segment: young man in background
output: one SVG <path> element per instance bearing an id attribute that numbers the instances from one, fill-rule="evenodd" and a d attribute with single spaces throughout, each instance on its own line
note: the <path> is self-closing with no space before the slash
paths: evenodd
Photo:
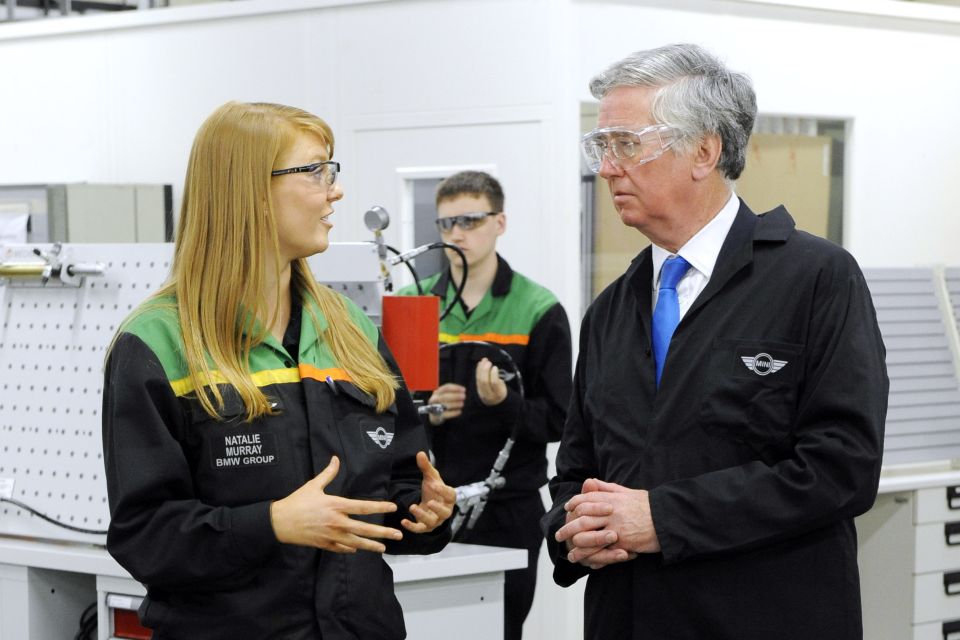
<path id="1" fill-rule="evenodd" d="M 508 438 L 516 440 L 502 473 L 506 486 L 491 493 L 482 515 L 471 529 L 465 521 L 454 540 L 460 542 L 527 549 L 528 567 L 505 573 L 505 640 L 519 640 L 534 597 L 538 555 L 542 540 L 538 521 L 545 512 L 539 490 L 547 481 L 546 444 L 560 439 L 571 389 L 571 346 L 569 325 L 564 309 L 551 292 L 516 272 L 496 253 L 496 239 L 506 231 L 503 191 L 497 179 L 480 171 L 462 171 L 442 181 L 437 190 L 438 227 L 443 241 L 458 246 L 465 255 L 468 268 L 461 299 L 440 322 L 440 384 L 428 401 L 444 405 L 443 415 L 431 416 L 429 429 L 438 470 L 452 487 L 484 480 Z M 450 268 L 420 282 L 423 291 L 441 297 L 441 309 L 451 303 L 464 274 L 459 254 L 447 249 Z M 406 287 L 400 295 L 415 295 L 416 287 Z M 523 393 L 514 381 L 517 371 L 521 375 Z"/>

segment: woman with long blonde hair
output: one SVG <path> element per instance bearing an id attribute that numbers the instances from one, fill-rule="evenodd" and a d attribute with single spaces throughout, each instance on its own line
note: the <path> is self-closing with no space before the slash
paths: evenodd
<path id="1" fill-rule="evenodd" d="M 103 417 L 105 462 L 111 518 L 106 548 L 148 590 L 139 616 L 156 638 L 392 639 L 405 637 L 403 618 L 382 553 L 432 553 L 446 545 L 455 495 L 427 459 L 425 434 L 396 366 L 377 329 L 355 304 L 314 280 L 305 258 L 327 249 L 333 204 L 342 197 L 332 133 L 324 121 L 302 110 L 281 105 L 230 102 L 217 109 L 198 130 L 190 156 L 170 278 L 160 290 L 131 314 L 113 341 L 106 366 Z"/>

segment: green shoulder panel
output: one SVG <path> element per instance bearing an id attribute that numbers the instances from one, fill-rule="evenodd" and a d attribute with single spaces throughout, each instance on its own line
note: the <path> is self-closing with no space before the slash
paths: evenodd
<path id="1" fill-rule="evenodd" d="M 121 327 L 121 331 L 135 335 L 151 349 L 160 361 L 169 380 L 176 380 L 188 375 L 186 363 L 183 358 L 184 346 L 175 298 L 171 296 L 148 299 L 143 303 L 126 319 Z"/>
<path id="2" fill-rule="evenodd" d="M 171 296 L 148 300 L 135 310 L 124 322 L 120 331 L 136 335 L 154 352 L 163 367 L 168 380 L 175 381 L 185 378 L 189 373 L 183 354 L 185 350 L 175 299 Z M 337 366 L 326 344 L 318 339 L 311 319 L 305 308 L 302 320 L 301 355 L 308 355 L 308 363 L 323 368 Z M 351 319 L 361 330 L 373 346 L 377 348 L 379 336 L 377 327 L 355 303 L 341 295 Z M 251 356 L 251 373 L 277 369 L 283 366 L 274 350 L 255 349 Z M 315 302 L 309 301 L 309 306 L 316 315 L 322 332 L 328 325 L 328 321 Z"/>
<path id="3" fill-rule="evenodd" d="M 507 335 L 527 335 L 549 309 L 558 303 L 556 296 L 549 290 L 514 270 L 510 291 L 498 306 L 500 310 L 493 316 L 484 318 L 484 329 L 489 332 Z M 438 273 L 421 281 L 421 287 L 426 292 L 432 289 L 442 274 Z M 444 322 L 440 332 L 457 330 L 455 326 L 459 324 L 451 314 Z M 416 285 L 409 285 L 399 290 L 396 295 L 417 295 Z M 451 282 L 445 295 L 443 305 L 453 298 L 453 287 Z"/>
<path id="4" fill-rule="evenodd" d="M 431 295 L 429 292 L 440 278 L 443 272 L 440 272 L 436 274 L 420 281 L 420 285 L 426 296 L 427 295 Z M 400 289 L 396 293 L 396 295 L 405 296 L 414 296 L 419 295 L 415 284 L 411 284 Z"/>
<path id="5" fill-rule="evenodd" d="M 509 306 L 509 315 L 514 316 L 519 325 L 526 326 L 531 330 L 539 321 L 548 310 L 558 303 L 558 299 L 552 292 L 521 274 L 514 272 L 510 292 L 508 296 L 511 302 Z"/>
<path id="6" fill-rule="evenodd" d="M 314 300 L 308 302 L 309 309 L 305 306 L 302 320 L 299 362 L 323 370 L 339 368 L 339 364 L 329 347 L 328 343 L 318 336 L 310 315 L 311 311 L 317 316 L 320 331 L 324 332 L 330 323 Z M 379 335 L 378 328 L 354 302 L 347 297 L 337 293 L 343 301 L 351 321 L 355 323 L 376 350 L 378 345 Z"/>

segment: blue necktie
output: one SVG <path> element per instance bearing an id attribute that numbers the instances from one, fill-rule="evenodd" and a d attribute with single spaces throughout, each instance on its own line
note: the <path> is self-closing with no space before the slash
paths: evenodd
<path id="1" fill-rule="evenodd" d="M 678 297 L 676 287 L 678 283 L 690 266 L 682 257 L 676 256 L 667 259 L 662 265 L 658 292 L 658 298 L 652 321 L 653 347 L 656 369 L 656 382 L 658 388 L 672 336 L 679 322 L 680 317 Z"/>

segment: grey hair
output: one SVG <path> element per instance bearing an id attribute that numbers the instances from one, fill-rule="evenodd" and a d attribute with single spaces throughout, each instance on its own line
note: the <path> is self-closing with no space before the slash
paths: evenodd
<path id="1" fill-rule="evenodd" d="M 748 139 L 752 131 L 757 111 L 755 94 L 750 79 L 746 75 L 728 70 L 715 56 L 695 44 L 674 44 L 634 53 L 615 63 L 590 81 L 590 91 L 595 98 L 601 99 L 617 86 L 633 86 L 658 88 L 652 104 L 652 114 L 657 123 L 673 125 L 681 131 L 681 139 L 676 145 L 680 151 L 690 151 L 696 141 L 708 134 L 718 134 L 723 145 L 717 168 L 728 181 L 735 181 L 742 172 L 745 164 Z"/>

